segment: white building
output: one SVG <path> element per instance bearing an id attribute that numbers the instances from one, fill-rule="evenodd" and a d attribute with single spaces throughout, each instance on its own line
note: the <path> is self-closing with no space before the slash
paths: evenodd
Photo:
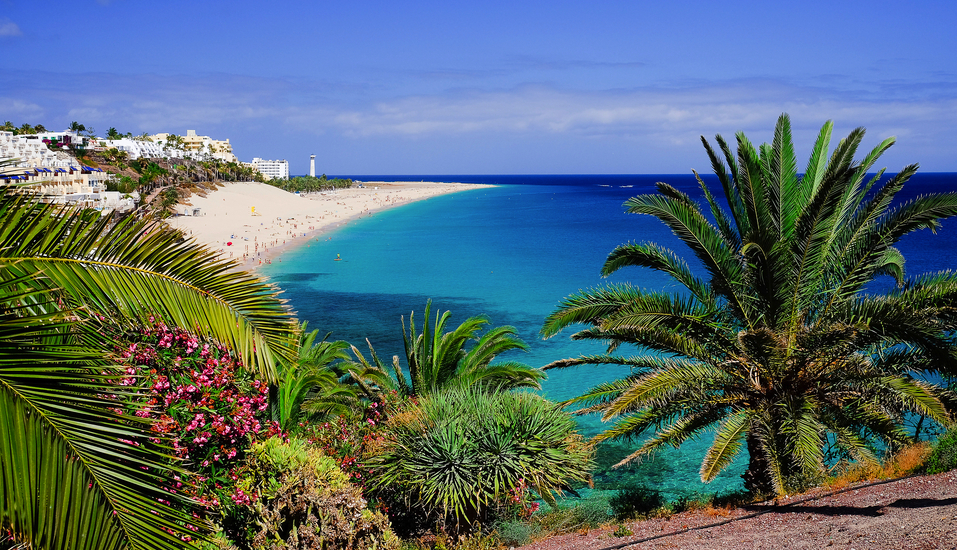
<path id="1" fill-rule="evenodd" d="M 151 141 L 127 138 L 122 138 L 117 140 L 97 140 L 97 144 L 103 149 L 115 148 L 127 154 L 130 160 L 135 160 L 139 158 L 169 158 L 171 157 L 182 158 L 182 151 L 169 151 L 162 144 Z M 178 153 L 178 155 L 174 155 L 170 153 Z"/>
<path id="2" fill-rule="evenodd" d="M 131 209 L 138 198 L 138 194 L 122 195 L 117 192 L 106 192 L 106 182 L 111 175 L 101 169 L 75 164 L 66 168 L 52 167 L 39 167 L 28 169 L 12 167 L 6 167 L 0 170 L 0 185 L 17 185 L 22 192 L 33 192 L 39 194 L 44 202 L 78 205 L 101 210 L 118 210 L 123 211 Z"/>
<path id="3" fill-rule="evenodd" d="M 48 144 L 59 144 L 82 143 L 83 138 L 71 132 L 59 132 L 39 134 L 16 135 L 8 131 L 0 131 L 0 159 L 18 158 L 17 167 L 36 167 L 45 166 L 57 168 L 65 168 L 76 162 L 73 157 L 64 152 L 57 151 L 50 148 Z"/>
<path id="4" fill-rule="evenodd" d="M 289 179 L 289 166 L 287 160 L 266 160 L 259 158 L 253 158 L 251 165 L 255 168 L 268 179 L 278 178 L 281 179 Z"/>
<path id="5" fill-rule="evenodd" d="M 182 147 L 178 156 L 202 160 L 205 155 L 227 162 L 239 162 L 232 151 L 232 147 L 228 139 L 224 140 L 215 140 L 208 136 L 198 136 L 194 130 L 187 130 L 186 136 L 177 136 L 178 145 Z M 153 141 L 165 145 L 170 143 L 169 139 L 172 134 L 166 133 L 161 133 L 150 136 Z M 172 147 L 167 147 L 171 152 L 177 150 Z"/>

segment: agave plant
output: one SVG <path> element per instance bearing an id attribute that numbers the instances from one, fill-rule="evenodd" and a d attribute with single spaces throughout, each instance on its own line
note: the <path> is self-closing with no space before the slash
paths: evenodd
<path id="1" fill-rule="evenodd" d="M 816 476 L 824 466 L 824 449 L 831 441 L 856 461 L 876 461 L 876 450 L 908 440 L 903 425 L 908 414 L 923 415 L 942 423 L 949 421 L 942 389 L 925 381 L 927 372 L 955 369 L 954 331 L 957 326 L 957 275 L 949 272 L 905 279 L 903 255 L 893 246 L 905 235 L 920 228 L 938 229 L 940 220 L 957 214 L 957 193 L 923 196 L 894 206 L 894 199 L 918 167 L 911 164 L 889 179 L 867 173 L 894 141 L 886 138 L 858 162 L 853 158 L 865 134 L 861 127 L 852 132 L 827 157 L 833 125 L 828 121 L 820 132 L 803 175 L 798 175 L 788 116 L 780 116 L 772 143 L 756 148 L 739 132 L 736 155 L 720 135 L 715 138 L 723 156 L 701 137 L 724 195 L 720 202 L 701 178 L 702 205 L 670 185 L 658 183 L 658 193 L 634 197 L 625 202 L 628 212 L 657 217 L 687 245 L 704 270 L 697 274 L 675 253 L 653 243 L 628 243 L 612 251 L 601 271 L 605 276 L 625 267 L 646 267 L 665 273 L 683 286 L 682 292 L 667 293 L 620 284 L 588 290 L 566 298 L 547 319 L 541 332 L 548 337 L 573 324 L 590 325 L 573 337 L 611 342 L 608 354 L 558 361 L 544 368 L 563 368 L 586 364 L 630 365 L 632 376 L 596 387 L 570 402 L 618 421 L 597 439 L 650 437 L 623 463 L 650 454 L 663 445 L 679 446 L 690 438 L 713 433 L 713 442 L 701 463 L 701 480 L 710 481 L 746 446 L 750 457 L 746 486 L 759 492 L 784 492 L 790 476 Z M 892 276 L 899 286 L 884 294 L 865 286 L 880 276 Z M 646 353 L 626 358 L 612 352 L 629 344 Z"/>
<path id="2" fill-rule="evenodd" d="M 168 453 L 148 443 L 147 426 L 138 427 L 136 418 L 118 418 L 112 411 L 124 390 L 110 380 L 116 377 L 110 357 L 114 344 L 109 334 L 157 318 L 215 338 L 231 346 L 248 366 L 269 380 L 276 381 L 275 360 L 290 358 L 296 325 L 271 286 L 247 274 L 235 271 L 235 263 L 215 260 L 211 252 L 181 238 L 180 234 L 150 221 L 124 220 L 114 224 L 97 213 L 37 203 L 31 196 L 0 190 L 0 422 L 0 530 L 10 530 L 16 540 L 36 549 L 181 548 L 191 522 L 201 537 L 205 527 L 191 517 L 195 504 L 166 489 L 173 483 L 158 473 L 168 471 Z"/>
<path id="3" fill-rule="evenodd" d="M 413 311 L 410 315 L 408 331 L 402 318 L 402 326 L 406 358 L 409 374 L 408 379 L 400 366 L 398 357 L 394 355 L 391 368 L 386 368 L 370 344 L 371 363 L 353 345 L 352 349 L 358 361 L 350 371 L 351 378 L 368 392 L 374 387 L 396 391 L 403 396 L 424 395 L 453 387 L 472 386 L 494 391 L 525 387 L 540 389 L 540 381 L 546 377 L 542 371 L 514 361 L 493 362 L 499 354 L 515 349 L 527 350 L 526 344 L 516 336 L 516 330 L 510 326 L 496 327 L 480 335 L 481 330 L 490 322 L 483 316 L 471 317 L 449 332 L 444 332 L 451 315 L 450 311 L 436 312 L 434 324 L 430 326 L 431 300 L 426 305 L 422 330 L 418 333 Z M 465 348 L 470 342 L 475 342 L 470 349 Z"/>

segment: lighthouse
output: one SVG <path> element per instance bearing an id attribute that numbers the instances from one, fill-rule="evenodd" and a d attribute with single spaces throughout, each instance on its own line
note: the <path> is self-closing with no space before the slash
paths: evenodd
<path id="1" fill-rule="evenodd" d="M 315 177 L 315 155 L 311 155 L 310 158 L 310 169 L 309 174 L 311 177 Z"/>

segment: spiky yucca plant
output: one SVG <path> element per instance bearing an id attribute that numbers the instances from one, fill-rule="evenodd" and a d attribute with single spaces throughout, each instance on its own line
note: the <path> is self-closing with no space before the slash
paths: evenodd
<path id="1" fill-rule="evenodd" d="M 719 134 L 716 139 L 721 155 L 701 137 L 724 195 L 718 201 L 701 178 L 702 203 L 662 182 L 656 194 L 636 196 L 624 203 L 629 212 L 657 217 L 685 243 L 704 269 L 697 274 L 674 252 L 653 243 L 628 243 L 611 252 L 602 270 L 603 276 L 629 266 L 650 268 L 668 274 L 684 288 L 671 294 L 622 284 L 592 289 L 566 298 L 545 323 L 541 332 L 548 337 L 573 324 L 590 325 L 572 338 L 610 341 L 608 354 L 557 361 L 545 369 L 588 364 L 630 365 L 633 375 L 595 388 L 568 402 L 619 421 L 597 439 L 649 437 L 625 462 L 647 455 L 663 445 L 679 446 L 685 441 L 713 430 L 713 442 L 701 465 L 701 479 L 708 482 L 730 463 L 746 443 L 750 459 L 746 486 L 760 492 L 785 491 L 789 476 L 817 474 L 824 466 L 824 447 L 832 441 L 859 461 L 875 461 L 875 441 L 887 446 L 907 438 L 902 422 L 909 412 L 945 422 L 950 418 L 939 389 L 915 376 L 917 372 L 951 370 L 955 367 L 954 330 L 957 326 L 957 276 L 949 272 L 905 279 L 903 256 L 893 245 L 913 230 L 939 227 L 939 220 L 957 214 L 957 193 L 924 196 L 893 206 L 894 198 L 918 167 L 911 164 L 887 180 L 867 172 L 895 140 L 885 139 L 858 162 L 853 159 L 865 133 L 861 127 L 852 132 L 827 157 L 833 124 L 823 125 L 803 175 L 798 174 L 787 114 L 779 117 L 772 143 L 755 148 L 742 133 L 737 134 L 737 154 Z M 893 276 L 899 286 L 884 294 L 865 292 L 865 285 L 883 275 Z M 611 354 L 616 348 L 629 344 L 646 353 L 631 358 Z"/>
<path id="2" fill-rule="evenodd" d="M 377 471 L 373 484 L 376 489 L 391 488 L 412 506 L 417 506 L 455 525 L 467 527 L 486 520 L 489 510 L 516 494 L 516 489 L 527 486 L 547 501 L 554 502 L 554 494 L 568 488 L 571 483 L 588 480 L 592 466 L 592 449 L 576 432 L 576 424 L 571 416 L 554 403 L 532 393 L 502 392 L 490 393 L 474 387 L 462 387 L 429 394 L 405 412 L 394 415 L 381 429 L 385 440 L 378 452 L 366 464 Z"/>

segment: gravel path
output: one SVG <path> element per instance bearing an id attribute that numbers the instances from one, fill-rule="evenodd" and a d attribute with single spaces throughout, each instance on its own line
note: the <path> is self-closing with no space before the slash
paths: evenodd
<path id="1" fill-rule="evenodd" d="M 688 512 L 666 518 L 626 523 L 634 535 L 619 538 L 612 535 L 613 528 L 547 538 L 522 548 L 528 550 L 589 549 L 599 550 L 638 549 L 686 549 L 690 550 L 731 549 L 845 549 L 866 550 L 957 549 L 957 471 L 931 476 L 913 477 L 895 481 L 853 486 L 836 493 L 822 491 L 728 511 Z"/>

